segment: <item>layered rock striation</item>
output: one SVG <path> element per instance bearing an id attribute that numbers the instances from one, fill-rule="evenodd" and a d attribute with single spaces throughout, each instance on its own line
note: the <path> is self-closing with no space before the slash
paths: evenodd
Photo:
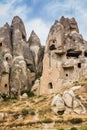
<path id="1" fill-rule="evenodd" d="M 87 43 L 79 32 L 78 26 L 76 20 L 73 18 L 70 19 L 63 16 L 59 21 L 57 19 L 50 29 L 46 43 L 45 50 L 45 52 L 43 62 L 43 71 L 41 79 L 40 79 L 38 87 L 36 87 L 37 85 L 38 84 L 34 85 L 33 90 L 37 92 L 37 94 L 47 94 L 59 92 L 61 88 L 68 86 L 69 86 L 75 82 L 80 81 L 78 80 L 84 77 L 85 79 L 87 76 Z"/>
<path id="2" fill-rule="evenodd" d="M 0 94 L 3 96 L 10 96 L 12 97 L 17 95 L 21 95 L 22 91 L 32 91 L 36 94 L 40 95 L 41 94 L 47 94 L 59 92 L 62 88 L 70 85 L 78 81 L 82 78 L 87 78 L 87 43 L 79 32 L 78 26 L 76 20 L 73 18 L 70 19 L 63 16 L 61 18 L 59 21 L 57 19 L 50 29 L 46 43 L 45 49 L 44 53 L 44 48 L 41 44 L 40 40 L 37 35 L 34 31 L 32 31 L 28 40 L 27 42 L 25 27 L 23 21 L 17 16 L 15 16 L 12 21 L 11 25 L 10 26 L 7 22 L 3 27 L 0 27 Z"/>
<path id="3" fill-rule="evenodd" d="M 28 90 L 27 91 L 31 90 L 32 84 L 32 83 L 35 79 L 35 75 L 37 74 L 39 64 L 41 64 L 40 68 L 39 69 L 41 73 L 42 71 L 42 63 L 43 57 L 40 49 L 42 48 L 41 45 L 41 43 L 38 37 L 33 30 L 29 39 L 29 41 L 26 40 L 26 31 L 22 20 L 17 16 L 15 16 L 12 21 L 11 27 L 7 22 L 3 27 L 0 28 L 0 92 L 1 96 L 9 96 L 13 97 L 14 96 L 21 95 L 22 91 Z M 36 47 L 36 51 L 35 49 Z M 39 60 L 40 59 L 42 60 Z"/>

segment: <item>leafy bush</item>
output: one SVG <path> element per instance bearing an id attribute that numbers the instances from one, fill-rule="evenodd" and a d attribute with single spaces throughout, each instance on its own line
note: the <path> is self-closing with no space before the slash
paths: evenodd
<path id="1" fill-rule="evenodd" d="M 20 115 L 20 113 L 16 113 L 12 116 L 16 119 L 18 119 L 18 118 Z"/>
<path id="2" fill-rule="evenodd" d="M 81 126 L 79 130 L 87 130 L 87 126 Z"/>
<path id="3" fill-rule="evenodd" d="M 45 119 L 41 122 L 46 123 L 52 123 L 54 121 L 52 119 L 48 118 L 46 119 Z"/>
<path id="4" fill-rule="evenodd" d="M 69 130 L 79 130 L 75 127 L 73 127 Z"/>
<path id="5" fill-rule="evenodd" d="M 0 95 L 0 99 L 1 98 L 4 100 L 2 101 L 6 101 L 6 102 L 10 100 L 10 97 L 6 96 L 6 94 L 2 93 L 4 94 Z"/>
<path id="6" fill-rule="evenodd" d="M 35 109 L 34 108 L 30 108 L 29 110 L 29 114 L 33 116 L 35 115 Z"/>
<path id="7" fill-rule="evenodd" d="M 74 84 L 76 86 L 80 85 L 81 84 L 77 81 L 75 81 Z"/>
<path id="8" fill-rule="evenodd" d="M 46 114 L 46 110 L 42 109 L 41 109 L 38 111 L 39 115 L 43 115 Z"/>
<path id="9" fill-rule="evenodd" d="M 57 130 L 65 130 L 62 128 L 57 128 Z"/>
<path id="10" fill-rule="evenodd" d="M 27 109 L 22 109 L 21 113 L 22 113 L 23 116 L 25 116 L 29 113 Z"/>
<path id="11" fill-rule="evenodd" d="M 4 102 L 8 102 L 10 99 L 11 98 L 5 97 L 3 99 Z"/>
<path id="12" fill-rule="evenodd" d="M 62 119 L 58 120 L 56 120 L 55 123 L 63 123 L 65 121 Z"/>
<path id="13" fill-rule="evenodd" d="M 42 74 L 43 73 L 39 72 L 35 75 L 35 80 L 37 79 L 41 79 L 40 78 Z"/>
<path id="14" fill-rule="evenodd" d="M 81 123 L 83 122 L 82 118 L 74 118 L 70 120 L 69 120 L 72 124 L 76 124 Z"/>
<path id="15" fill-rule="evenodd" d="M 36 114 L 35 113 L 33 110 L 30 114 L 31 114 L 32 116 Z"/>

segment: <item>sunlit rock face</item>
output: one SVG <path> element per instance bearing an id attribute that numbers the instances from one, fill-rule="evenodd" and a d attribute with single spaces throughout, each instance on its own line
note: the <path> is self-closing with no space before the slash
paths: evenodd
<path id="1" fill-rule="evenodd" d="M 61 88 L 72 85 L 72 83 L 76 82 L 77 81 L 83 77 L 87 77 L 87 73 L 86 69 L 87 65 L 87 43 L 83 38 L 81 34 L 79 34 L 79 31 L 77 23 L 75 19 L 74 18 L 68 19 L 70 18 L 60 17 L 62 18 L 58 21 L 57 19 L 50 29 L 47 40 L 46 41 L 45 52 L 43 62 L 43 71 L 42 76 L 40 80 L 40 82 L 37 88 L 38 95 L 39 94 L 48 94 L 58 92 L 62 89 Z"/>
<path id="2" fill-rule="evenodd" d="M 9 66 L 7 61 L 5 61 L 1 56 L 0 59 L 0 92 L 1 96 L 5 96 L 5 95 L 9 96 L 9 72 L 10 74 L 9 70 Z"/>
<path id="3" fill-rule="evenodd" d="M 28 86 L 29 88 L 28 83 L 29 85 L 28 80 L 28 73 L 26 64 L 24 60 L 24 57 L 22 56 L 18 56 L 14 57 L 14 58 L 12 62 L 11 73 L 10 81 L 11 91 L 12 94 L 16 94 L 16 92 L 19 96 L 21 93 L 21 91 L 25 90 L 29 90 Z"/>
<path id="4" fill-rule="evenodd" d="M 30 49 L 33 55 L 33 57 L 35 69 L 37 73 L 42 71 L 42 63 L 43 57 L 42 50 L 41 43 L 39 38 L 34 31 L 32 31 L 28 41 Z"/>
<path id="5" fill-rule="evenodd" d="M 63 16 L 59 21 L 57 19 L 50 29 L 46 42 L 45 50 L 45 54 L 44 51 L 44 46 L 41 46 L 41 43 L 39 38 L 33 30 L 30 35 L 28 42 L 26 39 L 26 32 L 24 24 L 22 20 L 17 16 L 15 16 L 12 21 L 11 25 L 10 26 L 7 22 L 3 27 L 0 28 L 0 78 L 0 91 L 1 95 L 7 96 L 12 95 L 12 96 L 21 94 L 23 90 L 32 90 L 36 91 L 35 94 L 48 94 L 58 92 L 62 88 L 70 85 L 74 82 L 78 81 L 83 77 L 87 77 L 87 69 L 86 71 L 87 65 L 87 43 L 79 32 L 78 26 L 76 20 L 73 18 L 70 19 Z M 35 82 L 36 78 L 38 82 Z"/>
<path id="6" fill-rule="evenodd" d="M 3 27 L 0 28 L 0 92 L 1 96 L 9 96 L 9 79 L 10 71 L 10 67 L 12 60 L 12 53 L 11 38 L 11 34 L 10 27 L 7 22 Z"/>
<path id="7" fill-rule="evenodd" d="M 21 46 L 23 41 L 27 42 L 26 41 L 26 33 L 24 25 L 22 20 L 17 16 L 15 16 L 12 21 L 11 27 L 12 37 L 13 53 L 13 55 L 16 55 L 16 53 L 22 53 Z"/>
<path id="8" fill-rule="evenodd" d="M 48 36 L 48 37 L 46 45 L 46 51 L 57 50 L 60 52 L 61 51 L 63 51 L 64 47 L 63 49 L 64 43 L 64 28 L 62 24 L 61 24 L 57 21 L 55 21 L 54 25 L 51 27 L 50 32 Z"/>
<path id="9" fill-rule="evenodd" d="M 63 15 L 60 20 L 60 22 L 64 27 L 65 34 L 66 33 L 70 33 L 72 31 L 77 31 L 75 32 L 79 33 L 79 29 L 76 21 L 75 18 L 70 18 L 72 19 L 67 18 L 66 19 Z"/>
<path id="10" fill-rule="evenodd" d="M 21 95 L 22 91 L 30 91 L 32 87 L 32 85 L 35 79 L 36 72 L 38 72 L 38 70 L 41 72 L 42 72 L 42 63 L 44 52 L 40 49 L 42 49 L 41 45 L 40 40 L 37 35 L 34 32 L 30 33 L 34 36 L 30 36 L 32 40 L 29 40 L 29 43 L 27 42 L 26 37 L 26 32 L 24 24 L 20 17 L 16 16 L 15 16 L 12 21 L 11 25 L 7 25 L 9 24 L 7 23 L 2 27 L 0 29 L 0 95 L 4 97 L 6 96 L 10 96 L 12 97 Z M 39 67 L 41 64 L 41 69 L 38 69 Z M 33 44 L 34 43 L 36 44 Z"/>
<path id="11" fill-rule="evenodd" d="M 51 108 L 54 112 L 55 113 L 58 115 L 61 115 L 66 114 L 64 115 L 71 114 L 76 114 L 81 115 L 82 114 L 86 114 L 86 109 L 84 105 L 82 103 L 80 98 L 79 100 L 76 96 L 74 91 L 75 91 L 77 88 L 79 92 L 79 90 L 82 86 L 72 86 L 74 87 L 70 88 L 70 90 L 62 92 L 64 93 L 60 95 L 61 94 L 58 94 L 54 96 L 51 104 Z"/>

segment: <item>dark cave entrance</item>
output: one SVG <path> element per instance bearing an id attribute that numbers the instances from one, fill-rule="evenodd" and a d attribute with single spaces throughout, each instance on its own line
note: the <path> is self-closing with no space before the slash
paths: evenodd
<path id="1" fill-rule="evenodd" d="M 50 89 L 53 89 L 53 85 L 51 81 L 48 85 L 49 90 Z"/>

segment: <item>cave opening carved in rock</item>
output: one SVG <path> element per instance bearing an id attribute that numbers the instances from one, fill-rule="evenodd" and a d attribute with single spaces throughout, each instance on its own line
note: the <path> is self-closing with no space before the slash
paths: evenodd
<path id="1" fill-rule="evenodd" d="M 50 89 L 53 89 L 53 85 L 51 81 L 48 85 L 49 90 Z"/>

